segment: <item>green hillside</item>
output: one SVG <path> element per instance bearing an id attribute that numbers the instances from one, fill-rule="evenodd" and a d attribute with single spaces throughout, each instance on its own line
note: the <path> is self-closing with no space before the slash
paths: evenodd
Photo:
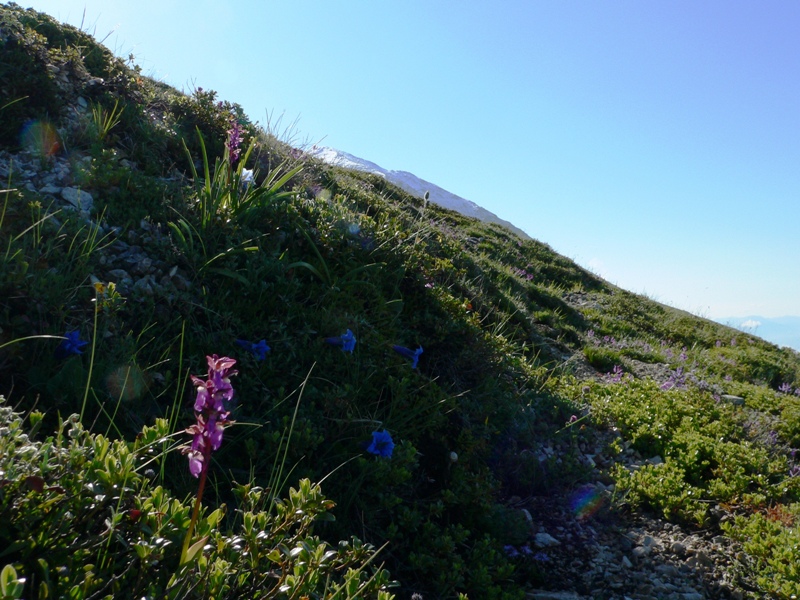
<path id="1" fill-rule="evenodd" d="M 436 598 L 521 599 L 543 590 L 568 590 L 595 598 L 646 597 L 591 581 L 555 516 L 579 491 L 591 490 L 591 508 L 572 516 L 579 531 L 624 531 L 641 517 L 738 548 L 723 571 L 692 570 L 707 597 L 787 598 L 800 592 L 800 476 L 800 354 L 617 288 L 554 252 L 550 247 L 414 198 L 377 176 L 326 166 L 248 118 L 237 104 L 198 87 L 189 96 L 144 75 L 132 60 L 122 61 L 83 32 L 11 2 L 0 9 L 0 485 L 0 598 Z M 224 367 L 207 364 L 210 355 L 235 359 L 231 400 Z"/>

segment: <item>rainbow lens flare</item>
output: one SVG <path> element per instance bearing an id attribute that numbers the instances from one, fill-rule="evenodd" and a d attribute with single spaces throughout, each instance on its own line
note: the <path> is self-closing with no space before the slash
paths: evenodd
<path id="1" fill-rule="evenodd" d="M 605 501 L 600 490 L 589 484 L 578 489 L 572 496 L 570 500 L 570 506 L 576 516 L 580 520 L 585 520 L 596 514 L 603 505 Z"/>
<path id="2" fill-rule="evenodd" d="M 59 135 L 54 126 L 47 121 L 33 120 L 27 123 L 23 128 L 20 137 L 21 145 L 26 149 L 34 153 L 43 158 L 56 155 L 62 148 L 62 143 Z"/>

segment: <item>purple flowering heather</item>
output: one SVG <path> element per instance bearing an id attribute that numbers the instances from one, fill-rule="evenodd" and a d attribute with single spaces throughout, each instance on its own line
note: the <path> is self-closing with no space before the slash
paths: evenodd
<path id="1" fill-rule="evenodd" d="M 682 367 L 678 367 L 675 371 L 671 372 L 669 378 L 661 385 L 661 389 L 665 391 L 670 390 L 674 388 L 679 389 L 684 389 L 686 386 L 686 377 L 684 374 Z"/>
<path id="2" fill-rule="evenodd" d="M 533 560 L 535 560 L 539 562 L 548 562 L 552 559 L 545 553 L 543 552 L 538 552 L 533 555 Z"/>
<path id="3" fill-rule="evenodd" d="M 235 394 L 229 379 L 238 372 L 232 369 L 236 361 L 230 357 L 207 356 L 208 368 L 208 377 L 205 381 L 198 377 L 190 376 L 197 390 L 194 407 L 197 422 L 185 430 L 193 436 L 191 445 L 182 451 L 188 455 L 190 472 L 194 477 L 199 477 L 207 468 L 211 452 L 219 449 L 222 442 L 224 427 L 231 422 L 228 418 L 230 413 L 226 410 L 225 403 L 230 402 Z"/>
<path id="4" fill-rule="evenodd" d="M 616 363 L 613 368 L 612 372 L 606 376 L 610 381 L 614 383 L 618 383 L 622 382 L 625 372 L 622 366 Z"/>

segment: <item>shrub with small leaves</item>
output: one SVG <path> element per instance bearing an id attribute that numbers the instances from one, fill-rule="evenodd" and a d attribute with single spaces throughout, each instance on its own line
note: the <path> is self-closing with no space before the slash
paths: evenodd
<path id="1" fill-rule="evenodd" d="M 0 470 L 3 474 L 0 502 L 0 541 L 6 565 L 0 574 L 4 597 L 66 597 L 80 599 L 95 597 L 214 597 L 263 598 L 311 596 L 321 598 L 369 598 L 392 600 L 388 572 L 373 565 L 376 549 L 353 538 L 333 548 L 312 533 L 315 521 L 329 519 L 333 503 L 322 495 L 320 487 L 305 479 L 284 499 L 265 504 L 270 496 L 251 484 L 234 489 L 240 504 L 235 531 L 222 528 L 225 506 L 201 514 L 195 528 L 198 539 L 181 561 L 181 545 L 190 523 L 191 506 L 172 497 L 163 486 L 155 486 L 139 472 L 164 456 L 153 456 L 151 451 L 168 439 L 168 424 L 163 419 L 144 429 L 135 442 L 114 441 L 86 431 L 74 417 L 62 422 L 55 434 L 40 442 L 29 439 L 21 416 L 12 412 L 0 396 Z"/>

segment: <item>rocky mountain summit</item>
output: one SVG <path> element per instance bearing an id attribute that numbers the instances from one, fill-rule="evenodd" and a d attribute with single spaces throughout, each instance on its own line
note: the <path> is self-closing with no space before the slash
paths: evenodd
<path id="1" fill-rule="evenodd" d="M 460 197 L 434 184 L 424 180 L 409 172 L 385 169 L 370 161 L 356 157 L 348 153 L 331 148 L 314 146 L 308 151 L 310 155 L 328 164 L 379 175 L 408 193 L 421 199 L 427 194 L 430 201 L 438 205 L 484 222 L 499 224 L 513 232 L 523 239 L 531 239 L 526 233 L 508 221 L 501 218 L 473 202 Z"/>

